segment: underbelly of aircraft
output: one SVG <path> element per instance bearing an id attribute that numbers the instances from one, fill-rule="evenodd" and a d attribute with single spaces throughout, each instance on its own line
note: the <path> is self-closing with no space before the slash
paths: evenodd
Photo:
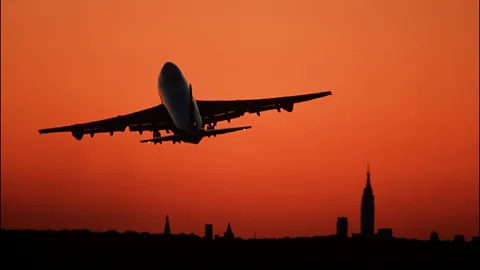
<path id="1" fill-rule="evenodd" d="M 186 83 L 171 85 L 165 85 L 160 89 L 161 93 L 162 101 L 170 115 L 171 118 L 176 128 L 188 132 L 192 130 L 189 124 L 189 99 L 188 87 Z"/>

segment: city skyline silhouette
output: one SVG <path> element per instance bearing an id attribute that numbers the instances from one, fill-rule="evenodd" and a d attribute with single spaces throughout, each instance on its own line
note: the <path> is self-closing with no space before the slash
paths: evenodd
<path id="1" fill-rule="evenodd" d="M 370 170 L 370 162 L 367 166 L 365 186 L 360 201 L 360 232 L 349 231 L 349 224 L 348 217 L 342 216 L 337 216 L 336 228 L 336 232 L 322 235 L 317 234 L 305 236 L 292 237 L 297 238 L 327 237 L 336 236 L 340 238 L 348 238 L 373 239 L 377 238 L 384 239 L 394 239 L 425 240 L 425 237 L 418 238 L 396 237 L 394 234 L 392 228 L 377 228 L 375 225 L 375 202 Z M 165 222 L 162 235 L 166 236 L 177 235 L 188 235 L 212 240 L 221 238 L 231 240 L 236 238 L 241 239 L 258 239 L 256 230 L 253 237 L 235 237 L 235 233 L 232 231 L 230 222 L 227 222 L 226 230 L 222 233 L 215 234 L 213 229 L 214 225 L 206 222 L 204 235 L 180 231 L 172 232 L 168 213 L 165 217 Z M 440 237 L 437 231 L 432 230 L 429 235 L 428 240 L 433 241 L 452 241 L 457 242 L 474 241 L 479 242 L 480 236 L 476 235 L 470 239 L 466 239 L 464 234 L 459 233 L 449 236 Z M 151 232 L 131 230 L 125 230 L 124 233 L 147 234 L 155 234 L 155 232 Z M 288 235 L 277 237 L 258 237 L 261 239 L 287 239 L 292 238 Z M 115 228 L 103 231 L 92 231 L 98 233 L 107 232 L 120 233 Z M 72 231 L 91 231 L 89 228 L 73 228 Z M 33 231 L 36 229 L 28 228 L 14 228 L 13 231 L 24 230 Z M 57 231 L 49 228 L 47 231 Z M 62 231 L 68 231 L 68 229 L 62 229 Z M 44 229 L 38 231 L 46 231 Z"/>
<path id="2" fill-rule="evenodd" d="M 375 237 L 383 239 L 392 239 L 396 238 L 393 233 L 392 228 L 380 228 L 376 229 L 375 224 L 375 204 L 373 190 L 373 186 L 371 182 L 370 165 L 368 162 L 367 166 L 366 179 L 366 184 L 362 196 L 360 206 L 360 232 L 349 232 L 348 221 L 348 217 L 341 216 L 337 217 L 336 230 L 335 234 L 303 236 L 306 237 L 326 237 L 334 235 L 341 238 L 353 238 L 374 239 Z M 222 236 L 218 234 L 213 235 L 213 224 L 205 223 L 205 232 L 203 236 L 190 233 L 190 235 L 199 236 L 211 240 L 223 237 L 225 239 L 233 240 L 235 236 L 234 232 L 232 231 L 230 222 L 228 222 L 226 229 Z M 472 239 L 465 239 L 464 235 L 460 233 L 440 239 L 439 234 L 434 230 L 432 230 L 428 239 L 431 241 L 453 241 L 457 242 L 480 241 L 480 235 L 472 237 Z M 170 224 L 169 216 L 166 215 L 163 235 L 172 235 Z M 257 239 L 256 231 L 253 237 L 245 237 L 245 239 Z M 176 232 L 177 235 L 189 235 L 187 232 Z M 291 238 L 288 236 L 276 237 L 274 238 Z M 410 240 L 418 240 L 413 238 Z M 129 230 L 128 232 L 135 232 Z M 242 237 L 237 237 L 238 238 L 242 239 Z"/>
<path id="3" fill-rule="evenodd" d="M 146 267 L 171 265 L 177 267 L 187 264 L 198 267 L 202 265 L 220 265 L 227 261 L 238 266 L 252 261 L 283 266 L 305 264 L 325 267 L 330 265 L 341 266 L 367 266 L 371 269 L 385 269 L 385 267 L 405 267 L 420 266 L 444 269 L 471 269 L 473 264 L 478 265 L 478 252 L 480 248 L 480 235 L 468 240 L 464 235 L 458 234 L 449 239 L 441 239 L 437 232 L 432 231 L 428 240 L 396 238 L 391 228 L 378 228 L 375 233 L 375 204 L 370 172 L 368 167 L 365 186 L 360 203 L 361 221 L 361 233 L 352 232 L 350 237 L 348 230 L 348 217 L 337 217 L 336 233 L 332 235 L 301 237 L 257 238 L 256 232 L 253 238 L 236 237 L 230 221 L 224 228 L 224 235 L 214 234 L 214 224 L 205 223 L 205 235 L 197 235 L 193 233 L 175 232 L 175 225 L 171 226 L 170 216 L 166 214 L 163 234 L 131 231 L 119 232 L 113 230 L 102 232 L 92 232 L 88 229 L 55 231 L 13 230 L 0 230 L 4 253 L 0 254 L 2 261 L 10 261 L 18 266 L 25 266 L 37 267 L 47 260 L 60 255 L 63 260 L 55 260 L 49 263 L 50 268 L 61 266 L 63 262 L 77 261 L 76 267 L 94 264 L 107 264 L 111 267 L 116 265 L 123 266 Z M 207 255 L 216 256 L 214 260 L 205 260 Z M 38 241 L 47 240 L 39 250 Z M 17 260 L 23 256 L 31 260 Z M 119 254 L 129 254 L 120 257 Z"/>

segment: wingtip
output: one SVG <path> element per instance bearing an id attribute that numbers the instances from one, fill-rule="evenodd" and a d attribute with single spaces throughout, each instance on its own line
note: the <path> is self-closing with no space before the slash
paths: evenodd
<path id="1" fill-rule="evenodd" d="M 323 97 L 327 96 L 332 95 L 332 92 L 330 91 L 321 91 L 323 92 L 319 92 L 312 94 L 312 95 L 316 97 Z"/>

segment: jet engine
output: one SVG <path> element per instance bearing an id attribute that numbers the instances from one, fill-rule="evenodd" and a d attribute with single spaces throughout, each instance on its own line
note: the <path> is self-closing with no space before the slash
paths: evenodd
<path id="1" fill-rule="evenodd" d="M 83 135 L 83 131 L 72 131 L 72 134 L 75 139 L 80 140 L 82 139 L 84 134 Z"/>
<path id="2" fill-rule="evenodd" d="M 286 104 L 282 106 L 283 109 L 288 112 L 292 112 L 294 107 L 293 103 L 289 103 L 291 104 Z"/>

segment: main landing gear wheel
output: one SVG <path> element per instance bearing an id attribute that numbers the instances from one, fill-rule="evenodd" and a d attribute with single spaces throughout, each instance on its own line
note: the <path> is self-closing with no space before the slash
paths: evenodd
<path id="1" fill-rule="evenodd" d="M 214 130 L 215 128 L 215 124 L 213 123 L 207 125 L 207 130 Z"/>
<path id="2" fill-rule="evenodd" d="M 162 137 L 161 136 L 160 131 L 156 130 L 158 131 L 153 131 L 153 139 L 157 139 Z M 162 142 L 160 141 L 154 141 L 154 145 L 156 145 L 158 143 L 162 144 Z"/>

